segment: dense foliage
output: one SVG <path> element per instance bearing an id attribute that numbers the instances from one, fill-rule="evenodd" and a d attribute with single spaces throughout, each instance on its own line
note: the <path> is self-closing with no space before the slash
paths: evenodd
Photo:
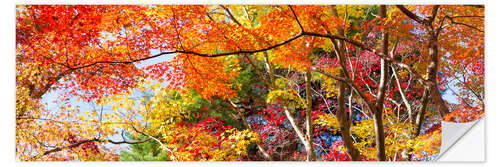
<path id="1" fill-rule="evenodd" d="M 466 122 L 481 118 L 484 112 L 484 7 L 471 5 L 305 5 L 301 6 L 283 5 L 25 5 L 19 5 L 16 10 L 16 156 L 23 161 L 41 160 L 45 161 L 72 160 L 92 161 L 101 160 L 152 161 L 237 161 L 256 160 L 387 161 L 432 160 L 438 155 L 441 142 L 441 121 Z M 48 93 L 56 93 L 57 97 L 48 97 Z M 56 108 L 49 108 L 49 104 L 58 104 Z"/>

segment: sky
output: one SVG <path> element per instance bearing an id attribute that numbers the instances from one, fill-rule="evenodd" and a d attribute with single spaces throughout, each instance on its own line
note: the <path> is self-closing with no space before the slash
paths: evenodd
<path id="1" fill-rule="evenodd" d="M 61 106 L 64 106 L 69 104 L 74 107 L 79 107 L 81 111 L 92 111 L 94 106 L 90 103 L 78 100 L 78 97 L 70 97 L 68 103 L 57 103 L 58 99 L 58 96 L 65 92 L 62 90 L 53 90 L 48 92 L 42 96 L 42 103 L 45 104 L 48 110 L 54 112 L 59 112 Z M 154 58 L 135 63 L 134 64 L 136 67 L 141 68 L 149 66 L 157 63 L 164 62 L 172 60 L 175 56 L 175 53 L 170 55 L 164 55 Z M 121 135 L 113 135 L 110 139 L 114 141 L 123 141 Z M 111 106 L 103 106 L 104 108 L 103 112 L 112 112 Z M 161 52 L 158 50 L 151 50 L 151 55 L 155 55 Z M 113 144 L 109 143 L 104 146 L 109 147 L 117 146 Z M 122 144 L 126 146 L 128 144 Z M 77 115 L 77 117 L 81 115 Z"/>

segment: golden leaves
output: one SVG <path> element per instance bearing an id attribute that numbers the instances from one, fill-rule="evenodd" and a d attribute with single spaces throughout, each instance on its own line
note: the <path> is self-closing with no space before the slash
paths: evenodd
<path id="1" fill-rule="evenodd" d="M 339 126 L 339 122 L 338 122 L 337 118 L 330 114 L 320 114 L 317 119 L 314 120 L 313 124 L 319 125 L 327 128 L 331 130 L 329 131 L 333 131 L 340 130 Z"/>
<path id="2" fill-rule="evenodd" d="M 289 89 L 287 90 L 275 90 L 268 93 L 266 101 L 268 103 L 278 103 L 290 108 L 294 108 L 298 109 L 305 108 L 306 104 L 305 105 L 305 100 L 298 96 L 296 91 L 292 90 L 293 89 Z"/>

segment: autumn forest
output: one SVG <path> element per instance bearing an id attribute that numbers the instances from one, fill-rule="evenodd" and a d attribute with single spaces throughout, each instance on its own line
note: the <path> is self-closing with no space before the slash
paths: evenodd
<path id="1" fill-rule="evenodd" d="M 16 147 L 16 158 L 21 161 L 432 161 L 437 159 L 441 145 L 441 121 L 454 122 L 471 122 L 484 116 L 485 80 L 484 30 L 484 6 L 480 5 L 17 5 L 16 10 Z"/>

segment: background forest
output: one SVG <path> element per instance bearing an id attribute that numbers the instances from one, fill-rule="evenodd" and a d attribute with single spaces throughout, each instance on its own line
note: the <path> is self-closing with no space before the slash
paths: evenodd
<path id="1" fill-rule="evenodd" d="M 468 122 L 483 117 L 484 110 L 484 6 L 478 5 L 18 5 L 16 9 L 16 158 L 22 161 L 252 161 L 423 161 L 434 160 L 439 153 L 441 142 L 441 121 Z"/>

